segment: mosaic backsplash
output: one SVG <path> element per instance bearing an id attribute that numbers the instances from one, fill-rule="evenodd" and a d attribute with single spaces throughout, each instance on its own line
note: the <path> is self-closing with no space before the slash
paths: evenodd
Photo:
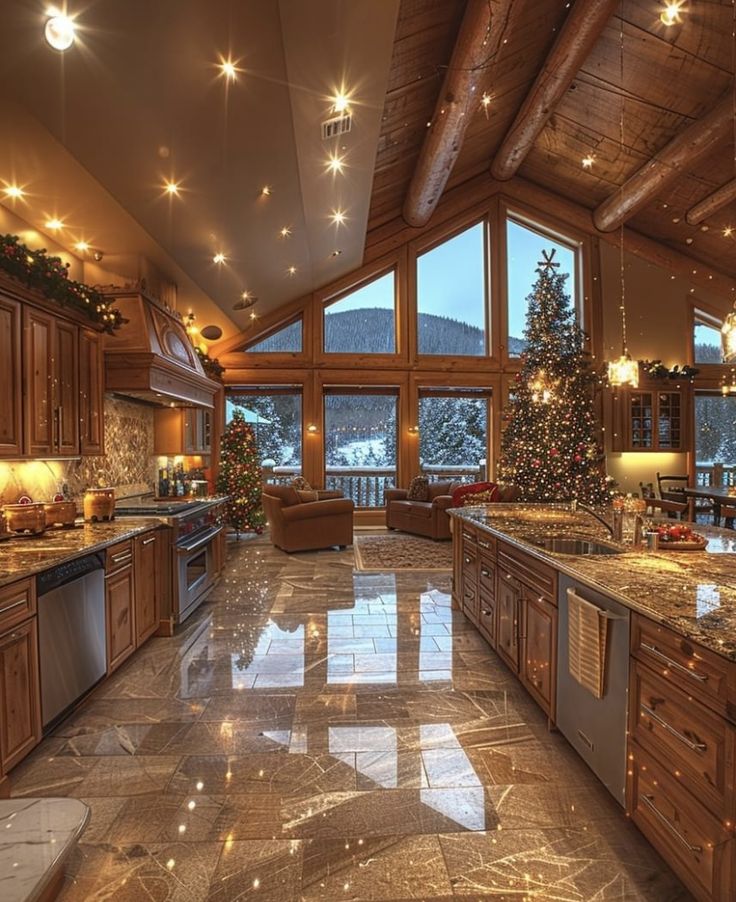
<path id="1" fill-rule="evenodd" d="M 106 395 L 104 408 L 106 456 L 93 456 L 67 461 L 0 462 L 0 503 L 12 503 L 25 493 L 38 501 L 49 500 L 62 484 L 66 484 L 71 498 L 80 501 L 87 487 L 114 486 L 118 498 L 152 491 L 155 479 L 156 460 L 153 455 L 153 409 Z"/>

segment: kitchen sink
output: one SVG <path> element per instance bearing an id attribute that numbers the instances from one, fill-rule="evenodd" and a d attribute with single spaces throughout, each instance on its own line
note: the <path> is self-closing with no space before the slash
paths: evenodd
<path id="1" fill-rule="evenodd" d="M 580 556 L 581 555 L 614 555 L 623 553 L 623 549 L 617 547 L 591 540 L 565 536 L 550 536 L 530 540 L 534 545 L 555 553 Z"/>

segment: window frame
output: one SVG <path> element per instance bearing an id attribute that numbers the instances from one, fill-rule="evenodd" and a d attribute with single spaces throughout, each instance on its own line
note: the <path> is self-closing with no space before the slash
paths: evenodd
<path id="1" fill-rule="evenodd" d="M 462 385 L 429 385 L 420 383 L 416 386 L 417 426 L 419 422 L 422 399 L 435 397 L 444 398 L 461 398 L 473 400 L 486 400 L 486 435 L 485 448 L 486 468 L 485 481 L 491 481 L 494 468 L 494 463 L 491 453 L 494 444 L 493 437 L 494 389 L 486 385 L 482 386 Z M 422 473 L 421 456 L 421 430 L 419 431 L 417 445 L 417 455 L 419 462 L 418 472 Z"/>
<path id="2" fill-rule="evenodd" d="M 268 384 L 264 385 L 260 383 L 229 383 L 224 386 L 223 397 L 223 406 L 226 411 L 226 404 L 229 395 L 251 395 L 267 397 L 278 395 L 297 395 L 300 400 L 300 439 L 301 475 L 304 475 L 305 467 L 306 438 L 307 434 L 305 422 L 306 384 L 302 381 L 281 382 L 271 378 Z"/>
<path id="3" fill-rule="evenodd" d="M 691 365 L 699 368 L 704 367 L 709 370 L 715 367 L 728 368 L 728 365 L 721 362 L 695 362 L 695 326 L 701 324 L 716 329 L 719 333 L 723 322 L 724 316 L 708 306 L 693 300 L 690 309 L 690 323 L 688 349 L 688 358 Z"/>

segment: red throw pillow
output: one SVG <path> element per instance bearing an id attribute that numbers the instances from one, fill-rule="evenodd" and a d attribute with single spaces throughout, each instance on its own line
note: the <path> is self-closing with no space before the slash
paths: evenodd
<path id="1" fill-rule="evenodd" d="M 461 485 L 452 492 L 452 502 L 454 507 L 460 507 L 473 502 L 466 500 L 466 496 L 482 493 L 490 493 L 490 499 L 486 497 L 479 499 L 479 503 L 488 503 L 489 500 L 493 502 L 497 501 L 498 497 L 498 485 L 488 482 L 482 482 L 478 483 Z"/>

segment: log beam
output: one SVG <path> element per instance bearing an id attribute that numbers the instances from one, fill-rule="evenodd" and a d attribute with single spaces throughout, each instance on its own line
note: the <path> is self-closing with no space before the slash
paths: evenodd
<path id="1" fill-rule="evenodd" d="M 504 139 L 491 165 L 491 173 L 497 180 L 508 180 L 515 175 L 587 57 L 610 18 L 620 4 L 620 0 L 576 0 L 555 43 L 515 119 Z"/>
<path id="2" fill-rule="evenodd" d="M 661 150 L 632 176 L 613 194 L 595 209 L 593 219 L 597 229 L 604 232 L 612 231 L 652 201 L 655 196 L 674 182 L 685 172 L 712 152 L 715 145 L 731 134 L 733 127 L 733 100 L 729 92 L 713 109 L 679 133 Z"/>
<path id="3" fill-rule="evenodd" d="M 494 50 L 492 38 L 492 21 L 506 19 L 506 8 L 510 8 L 512 0 L 505 0 L 492 4 L 485 0 L 469 0 L 437 102 L 403 206 L 403 218 L 411 226 L 420 227 L 426 224 L 438 203 L 461 149 L 467 127 L 480 104 L 483 88 L 488 79 L 488 65 Z"/>
<path id="4" fill-rule="evenodd" d="M 696 204 L 688 210 L 685 217 L 688 224 L 693 225 L 697 225 L 729 203 L 736 199 L 736 179 L 733 179 L 719 188 L 701 201 Z"/>

